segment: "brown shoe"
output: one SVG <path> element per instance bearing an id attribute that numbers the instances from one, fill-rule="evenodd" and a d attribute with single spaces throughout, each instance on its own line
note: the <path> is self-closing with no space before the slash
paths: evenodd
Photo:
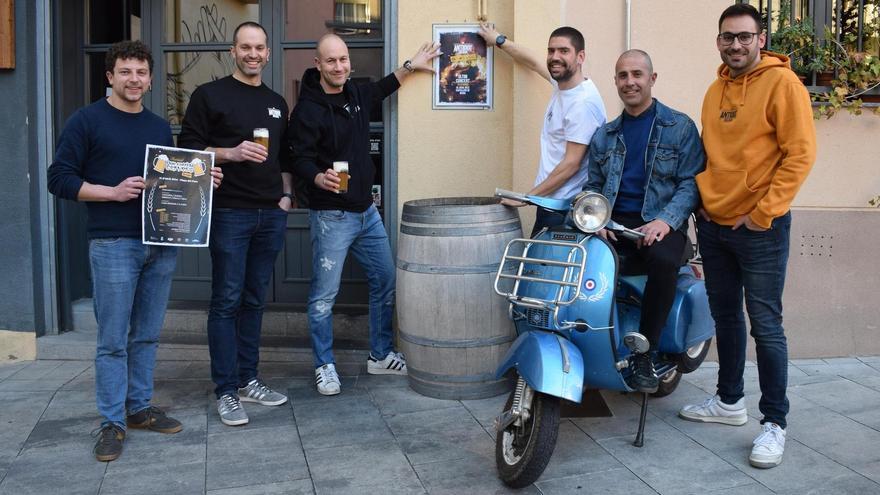
<path id="1" fill-rule="evenodd" d="M 118 426 L 113 424 L 109 424 L 100 428 L 97 434 L 98 438 L 94 448 L 94 452 L 97 460 L 103 462 L 109 462 L 117 459 L 121 453 L 123 448 L 123 443 L 125 436 L 125 431 Z"/>
<path id="2" fill-rule="evenodd" d="M 145 429 L 170 434 L 182 431 L 182 424 L 175 419 L 168 417 L 164 411 L 157 407 L 153 406 L 147 408 L 132 415 L 127 416 L 127 423 L 128 427 L 138 429 Z"/>

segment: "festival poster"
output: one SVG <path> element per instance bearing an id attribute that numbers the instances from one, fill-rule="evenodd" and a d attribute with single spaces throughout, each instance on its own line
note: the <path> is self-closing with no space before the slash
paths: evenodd
<path id="1" fill-rule="evenodd" d="M 440 44 L 441 55 L 434 60 L 433 108 L 476 109 L 492 109 L 492 100 L 493 52 L 479 34 L 479 24 L 435 24 L 433 27 L 434 41 Z"/>
<path id="2" fill-rule="evenodd" d="M 213 192 L 211 171 L 214 163 L 214 153 L 187 149 L 146 145 L 144 170 L 145 188 L 142 198 L 142 240 L 144 244 L 150 244 L 193 247 L 208 247 L 210 230 L 212 198 Z"/>

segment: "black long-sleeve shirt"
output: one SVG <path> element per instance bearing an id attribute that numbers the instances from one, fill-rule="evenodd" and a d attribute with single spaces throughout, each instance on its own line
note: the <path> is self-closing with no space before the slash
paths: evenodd
<path id="1" fill-rule="evenodd" d="M 178 147 L 200 150 L 210 147 L 219 148 L 234 148 L 244 140 L 253 141 L 253 129 L 266 128 L 270 131 L 268 158 L 264 163 L 244 162 L 227 162 L 219 165 L 223 168 L 224 176 L 221 187 L 214 192 L 214 206 L 229 208 L 275 208 L 283 192 L 281 172 L 290 172 L 286 142 L 288 106 L 282 96 L 269 89 L 266 85 L 252 86 L 228 76 L 199 86 L 193 93 L 186 111 L 178 141 Z"/>

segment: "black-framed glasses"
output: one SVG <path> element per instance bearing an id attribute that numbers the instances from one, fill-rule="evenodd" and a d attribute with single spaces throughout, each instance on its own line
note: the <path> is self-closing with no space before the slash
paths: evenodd
<path id="1" fill-rule="evenodd" d="M 727 46 L 733 44 L 734 40 L 738 40 L 741 45 L 746 46 L 751 44 L 755 38 L 755 37 L 761 33 L 745 32 L 734 33 L 728 32 L 718 34 L 717 39 L 722 45 Z"/>

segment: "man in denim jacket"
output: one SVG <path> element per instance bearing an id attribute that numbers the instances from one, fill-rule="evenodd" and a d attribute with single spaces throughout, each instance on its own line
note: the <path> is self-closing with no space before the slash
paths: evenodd
<path id="1" fill-rule="evenodd" d="M 588 162 L 589 175 L 584 190 L 602 193 L 612 203 L 612 220 L 646 234 L 638 243 L 623 239 L 618 241 L 612 232 L 604 230 L 598 234 L 613 242 L 619 253 L 641 260 L 647 269 L 647 280 L 642 307 L 640 332 L 649 340 L 651 351 L 656 351 L 661 332 L 674 299 L 677 275 L 684 253 L 688 217 L 698 204 L 699 198 L 695 175 L 704 169 L 705 155 L 699 134 L 692 120 L 686 115 L 671 109 L 651 97 L 651 89 L 657 77 L 648 54 L 640 50 L 629 50 L 621 55 L 616 63 L 614 79 L 618 94 L 624 105 L 623 114 L 594 133 L 589 149 Z M 654 372 L 649 352 L 635 356 L 631 386 L 641 391 L 652 393 L 658 389 L 658 378 Z"/>

